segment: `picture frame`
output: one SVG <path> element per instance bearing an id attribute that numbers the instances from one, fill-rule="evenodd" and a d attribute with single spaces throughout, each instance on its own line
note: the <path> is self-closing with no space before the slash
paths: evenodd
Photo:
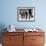
<path id="1" fill-rule="evenodd" d="M 36 21 L 35 20 L 35 7 L 18 7 L 17 10 L 17 21 L 26 22 Z"/>

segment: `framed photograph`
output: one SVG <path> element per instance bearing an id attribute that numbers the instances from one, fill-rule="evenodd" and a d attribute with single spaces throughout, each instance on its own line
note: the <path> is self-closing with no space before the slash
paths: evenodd
<path id="1" fill-rule="evenodd" d="M 18 7 L 17 10 L 17 20 L 20 21 L 25 21 L 23 22 L 28 21 L 30 22 L 31 21 L 35 21 L 35 8 L 33 7 Z"/>

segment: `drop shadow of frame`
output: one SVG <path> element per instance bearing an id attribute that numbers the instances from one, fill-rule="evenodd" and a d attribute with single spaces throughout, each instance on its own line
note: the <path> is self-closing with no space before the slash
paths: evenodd
<path id="1" fill-rule="evenodd" d="M 34 22 L 35 20 L 35 7 L 18 7 L 17 10 L 17 21 L 24 22 Z"/>

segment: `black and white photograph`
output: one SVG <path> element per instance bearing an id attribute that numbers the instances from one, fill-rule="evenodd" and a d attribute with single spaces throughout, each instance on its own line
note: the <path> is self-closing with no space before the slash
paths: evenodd
<path id="1" fill-rule="evenodd" d="M 35 8 L 33 7 L 18 7 L 17 10 L 17 20 L 20 21 L 34 21 L 35 19 Z"/>

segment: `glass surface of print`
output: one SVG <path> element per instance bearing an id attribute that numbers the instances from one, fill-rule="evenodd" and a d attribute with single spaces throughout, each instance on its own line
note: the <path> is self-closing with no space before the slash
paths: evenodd
<path id="1" fill-rule="evenodd" d="M 34 21 L 35 19 L 34 7 L 18 7 L 17 12 L 17 18 L 18 16 L 17 20 L 20 21 Z"/>

